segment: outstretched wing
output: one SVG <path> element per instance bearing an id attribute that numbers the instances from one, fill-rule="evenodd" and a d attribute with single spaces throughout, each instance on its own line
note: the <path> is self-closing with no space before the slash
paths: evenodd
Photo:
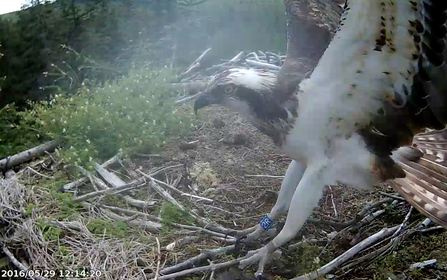
<path id="1" fill-rule="evenodd" d="M 287 22 L 287 50 L 285 63 L 281 68 L 278 75 L 277 93 L 284 96 L 286 98 L 295 91 L 296 87 L 309 71 L 313 70 L 329 44 L 339 24 L 339 20 L 343 9 L 334 0 L 284 0 L 286 10 Z"/>
<path id="2" fill-rule="evenodd" d="M 341 20 L 340 27 L 309 79 L 300 83 L 300 107 L 307 108 L 318 105 L 325 109 L 318 112 L 334 122 L 326 128 L 331 136 L 348 136 L 355 132 L 360 134 L 377 160 L 371 166 L 371 172 L 377 172 L 382 180 L 399 178 L 392 183 L 393 187 L 407 199 L 411 204 L 437 222 L 447 227 L 447 205 L 445 163 L 432 155 L 429 151 L 441 151 L 445 146 L 430 146 L 430 150 L 424 148 L 420 141 L 428 136 L 424 134 L 415 138 L 421 151 L 400 147 L 412 145 L 414 136 L 428 129 L 443 130 L 447 122 L 447 0 L 392 0 L 388 1 L 368 0 L 348 0 Z M 429 132 L 443 138 L 442 143 L 447 142 L 443 133 Z M 335 74 L 336 69 L 340 69 L 340 73 Z"/>
<path id="3" fill-rule="evenodd" d="M 432 220 L 446 228 L 447 228 L 447 130 L 443 130 L 419 134 L 414 139 L 414 145 L 416 148 L 405 147 L 401 148 L 397 151 L 399 164 L 406 173 L 406 177 L 394 180 L 390 182 L 391 186 L 409 202 L 413 206 Z"/>
<path id="4" fill-rule="evenodd" d="M 389 76 L 394 76 L 389 78 L 390 84 L 388 91 L 382 98 L 382 104 L 367 129 L 363 130 L 364 134 L 370 141 L 371 146 L 379 155 L 386 155 L 401 146 L 411 144 L 414 135 L 423 131 L 427 128 L 440 130 L 444 128 L 447 121 L 447 48 L 446 44 L 447 36 L 447 1 L 439 0 L 421 0 L 417 1 L 397 0 L 396 5 L 401 11 L 395 18 L 399 18 L 405 30 L 400 30 L 394 27 L 395 33 L 402 32 L 402 34 L 395 36 L 389 32 L 394 30 L 392 25 L 388 24 L 382 29 L 376 40 L 375 52 L 382 52 L 390 57 L 391 62 L 401 66 L 390 65 L 391 71 L 383 73 L 385 80 Z M 418 11 L 414 17 L 408 12 L 414 9 Z M 410 14 L 406 19 L 405 13 Z"/>

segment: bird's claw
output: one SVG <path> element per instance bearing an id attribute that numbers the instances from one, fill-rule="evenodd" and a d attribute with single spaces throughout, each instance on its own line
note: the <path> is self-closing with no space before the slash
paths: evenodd
<path id="1" fill-rule="evenodd" d="M 234 245 L 235 247 L 235 252 L 236 254 L 239 253 L 242 248 L 242 246 L 250 243 L 257 239 L 261 236 L 264 231 L 258 224 L 257 226 L 255 226 L 253 231 L 246 235 L 238 237 Z"/>
<path id="2" fill-rule="evenodd" d="M 271 253 L 267 246 L 266 246 L 262 248 L 254 251 L 251 251 L 246 255 L 250 257 L 240 261 L 239 267 L 240 269 L 244 269 L 253 264 L 258 263 L 258 269 L 255 274 L 256 278 L 258 279 L 262 279 L 262 277 L 264 270 L 265 265 L 268 263 Z"/>

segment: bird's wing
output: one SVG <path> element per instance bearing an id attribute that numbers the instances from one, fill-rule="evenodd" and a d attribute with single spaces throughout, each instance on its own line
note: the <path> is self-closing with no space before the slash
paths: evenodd
<path id="1" fill-rule="evenodd" d="M 311 120 L 326 119 L 330 120 L 327 125 L 322 123 L 320 128 L 330 137 L 346 137 L 355 132 L 361 135 L 368 148 L 375 157 L 369 168 L 383 180 L 401 178 L 393 182 L 393 187 L 403 195 L 411 204 L 434 220 L 447 227 L 446 215 L 447 211 L 445 187 L 446 181 L 444 163 L 440 162 L 425 149 L 422 153 L 410 153 L 412 161 L 402 155 L 405 149 L 398 149 L 405 146 L 411 146 L 415 135 L 428 129 L 443 130 L 447 122 L 447 0 L 392 0 L 388 1 L 366 0 L 348 0 L 341 21 L 339 29 L 310 77 L 299 85 L 301 116 L 307 114 L 312 116 Z M 437 173 L 437 181 L 427 181 Z M 308 109 L 319 110 L 318 116 Z M 441 137 L 445 134 L 430 132 Z M 397 150 L 394 156 L 390 157 L 391 153 Z"/>
<path id="2" fill-rule="evenodd" d="M 396 152 L 399 156 L 398 163 L 406 173 L 406 177 L 394 180 L 390 182 L 391 186 L 409 202 L 413 206 L 432 220 L 446 228 L 447 228 L 447 130 L 443 130 L 419 134 L 414 139 L 414 146 L 417 148 L 409 147 L 400 148 Z"/>
<path id="3" fill-rule="evenodd" d="M 313 70 L 329 44 L 338 26 L 340 17 L 343 9 L 334 1 L 322 0 L 284 0 L 286 10 L 287 24 L 287 51 L 285 61 L 278 74 L 277 93 L 282 95 L 286 98 L 295 92 L 296 87 L 309 71 Z"/>
<path id="4" fill-rule="evenodd" d="M 400 36 L 390 35 L 389 30 L 381 29 L 376 40 L 376 48 L 373 52 L 382 53 L 390 59 L 390 72 L 386 72 L 383 66 L 384 76 L 394 76 L 388 79 L 391 83 L 384 95 L 373 97 L 381 99 L 381 105 L 376 114 L 370 118 L 371 123 L 363 132 L 372 141 L 372 145 L 378 154 L 387 154 L 401 146 L 411 144 L 414 135 L 423 131 L 427 128 L 440 130 L 445 128 L 447 121 L 447 1 L 437 0 L 421 0 L 417 1 L 397 0 L 396 4 L 401 9 L 419 9 L 415 17 L 409 16 L 405 20 L 404 11 L 393 16 L 404 22 L 406 30 L 394 29 L 395 33 L 403 32 Z M 387 24 L 386 28 L 393 28 Z M 395 66 L 397 63 L 404 66 Z M 376 134 L 378 130 L 382 135 Z"/>

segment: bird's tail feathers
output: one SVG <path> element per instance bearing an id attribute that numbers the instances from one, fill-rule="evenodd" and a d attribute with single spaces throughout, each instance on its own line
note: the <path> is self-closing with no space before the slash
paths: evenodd
<path id="1" fill-rule="evenodd" d="M 447 228 L 447 129 L 440 131 L 430 131 L 426 133 L 419 134 L 414 138 L 413 147 L 402 147 L 395 152 L 395 158 L 398 163 L 406 173 L 406 177 L 397 179 L 391 182 L 391 186 L 413 206 L 433 221 Z"/>

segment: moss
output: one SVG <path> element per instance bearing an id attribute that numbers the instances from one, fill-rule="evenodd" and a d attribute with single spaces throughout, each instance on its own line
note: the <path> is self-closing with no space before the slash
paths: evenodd
<path id="1" fill-rule="evenodd" d="M 123 238 L 129 235 L 127 224 L 125 222 L 117 221 L 108 221 L 97 219 L 92 219 L 87 226 L 90 232 L 101 235 L 105 234 L 109 236 L 120 238 Z"/>
<path id="2" fill-rule="evenodd" d="M 189 214 L 187 208 L 184 212 L 176 206 L 171 203 L 166 203 L 161 204 L 163 205 L 162 206 L 160 210 L 161 219 L 162 218 L 164 223 L 178 223 L 190 225 L 194 223 L 194 218 Z"/>
<path id="3" fill-rule="evenodd" d="M 63 232 L 60 228 L 55 227 L 50 224 L 49 221 L 43 219 L 39 219 L 41 220 L 38 220 L 38 226 L 41 231 L 43 236 L 45 240 L 52 241 L 57 241 L 62 236 Z"/>

